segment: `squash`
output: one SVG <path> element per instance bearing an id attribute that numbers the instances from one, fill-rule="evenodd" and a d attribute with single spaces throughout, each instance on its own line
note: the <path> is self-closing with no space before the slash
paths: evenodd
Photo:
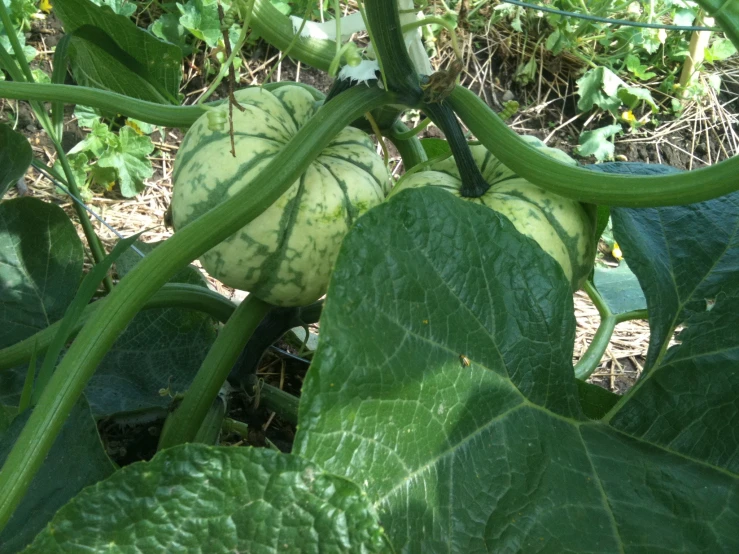
<path id="1" fill-rule="evenodd" d="M 596 224 L 595 207 L 548 192 L 517 176 L 481 145 L 470 146 L 472 155 L 486 182 L 492 186 L 481 196 L 476 198 L 468 197 L 464 199 L 482 204 L 507 217 L 519 232 L 535 240 L 539 246 L 559 263 L 575 291 L 579 288 L 592 270 L 595 255 L 596 241 L 594 236 Z M 434 164 L 427 170 L 417 172 L 404 177 L 392 191 L 390 197 L 406 189 L 428 186 L 439 186 L 460 197 L 462 182 L 455 160 L 451 157 Z M 560 150 L 550 148 L 534 137 L 524 137 L 527 141 L 563 163 L 577 165 L 576 161 Z"/>
<path id="2" fill-rule="evenodd" d="M 200 260 L 204 268 L 214 277 L 230 287 L 248 291 L 266 302 L 280 306 L 303 306 L 314 302 L 326 292 L 331 271 L 343 237 L 361 214 L 383 201 L 389 189 L 389 174 L 369 137 L 356 128 L 343 129 L 296 182 L 268 209 L 233 235 L 203 255 Z M 232 157 L 228 125 L 213 125 L 226 119 L 220 114 L 207 114 L 198 119 L 186 134 L 176 158 L 173 176 L 172 221 L 175 231 L 245 187 L 262 173 L 267 164 L 315 113 L 317 105 L 310 93 L 301 87 L 288 85 L 271 92 L 257 87 L 240 90 L 234 95 L 245 111 L 233 110 L 233 118 L 236 158 Z"/>

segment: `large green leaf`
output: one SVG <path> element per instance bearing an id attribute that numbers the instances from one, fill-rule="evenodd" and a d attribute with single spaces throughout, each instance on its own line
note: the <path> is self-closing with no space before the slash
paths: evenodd
<path id="1" fill-rule="evenodd" d="M 668 350 L 663 363 L 653 368 L 648 378 L 638 382 L 629 396 L 629 401 L 611 418 L 611 424 L 629 435 L 684 455 L 686 460 L 699 460 L 707 464 L 726 469 L 736 476 L 739 472 L 739 441 L 736 436 L 739 425 L 739 296 L 739 286 L 718 298 L 712 310 L 694 314 L 686 321 L 686 328 L 679 335 L 680 345 Z M 734 498 L 734 518 L 739 509 Z M 736 544 L 739 549 L 739 534 L 735 534 Z M 733 494 L 737 492 L 735 483 Z"/>
<path id="2" fill-rule="evenodd" d="M 30 145 L 24 136 L 15 132 L 8 126 L 0 123 L 0 200 L 4 195 L 11 184 L 13 184 L 22 177 L 32 161 L 33 153 Z"/>
<path id="3" fill-rule="evenodd" d="M 732 194 L 698 204 L 664 208 L 636 209 L 612 208 L 612 217 L 615 236 L 631 268 L 638 278 L 647 300 L 651 336 L 647 359 L 647 369 L 653 366 L 665 348 L 676 326 L 696 313 L 704 312 L 720 296 L 739 287 L 739 193 Z"/>
<path id="4" fill-rule="evenodd" d="M 54 12 L 63 23 L 65 32 L 73 36 L 70 51 L 73 73 L 77 82 L 82 85 L 105 89 L 152 102 L 176 103 L 182 73 L 180 65 L 182 54 L 177 46 L 164 42 L 137 26 L 128 17 L 117 15 L 109 8 L 98 6 L 88 0 L 55 0 Z"/>
<path id="5" fill-rule="evenodd" d="M 136 316 L 102 361 L 86 387 L 86 392 L 94 414 L 98 416 L 155 408 L 165 408 L 170 405 L 174 394 L 186 391 L 216 337 L 215 322 L 207 315 L 197 312 L 175 308 L 143 310 Z"/>
<path id="6" fill-rule="evenodd" d="M 217 448 L 198 445 L 186 445 L 163 451 L 150 462 L 127 466 L 107 480 L 86 490 L 61 510 L 26 552 L 31 554 L 94 552 L 183 552 L 311 553 L 380 552 L 383 542 L 375 511 L 356 485 L 327 473 L 297 457 L 264 449 L 242 448 Z"/>
<path id="7" fill-rule="evenodd" d="M 329 472 L 360 482 L 381 513 L 381 520 L 398 552 L 736 552 L 739 548 L 739 482 L 733 468 L 736 459 L 737 365 L 735 350 L 715 359 L 706 354 L 701 372 L 706 385 L 714 374 L 719 384 L 709 391 L 705 385 L 695 394 L 685 393 L 696 376 L 672 363 L 659 371 L 672 386 L 648 389 L 649 377 L 635 394 L 627 395 L 611 410 L 611 420 L 589 421 L 580 410 L 571 360 L 575 323 L 570 291 L 554 262 L 534 242 L 519 235 L 506 219 L 483 207 L 456 199 L 444 191 L 429 188 L 406 191 L 366 214 L 344 240 L 321 319 L 321 339 L 301 397 L 299 430 L 293 450 Z M 737 315 L 727 316 L 724 332 L 739 325 Z M 649 427 L 655 413 L 665 416 L 664 425 Z M 679 399 L 683 409 L 690 407 L 690 418 L 675 409 Z"/>
<path id="8" fill-rule="evenodd" d="M 0 535 L 0 553 L 9 554 L 19 551 L 33 540 L 36 535 L 49 522 L 56 511 L 84 488 L 110 476 L 115 469 L 105 453 L 87 402 L 83 396 L 73 408 L 51 450 L 23 500 Z M 15 419 L 10 427 L 4 434 L 0 434 L 0 466 L 4 461 L 31 412 L 26 411 Z"/>
<path id="9" fill-rule="evenodd" d="M 26 197 L 6 201 L 0 204 L 0 347 L 6 347 L 30 336 L 61 318 L 75 294 L 82 275 L 83 248 L 73 225 L 62 209 L 55 205 L 34 198 Z"/>

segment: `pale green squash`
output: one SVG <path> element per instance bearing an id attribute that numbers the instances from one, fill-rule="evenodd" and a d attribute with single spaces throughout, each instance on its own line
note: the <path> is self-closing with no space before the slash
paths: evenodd
<path id="1" fill-rule="evenodd" d="M 343 237 L 361 214 L 384 200 L 389 188 L 389 174 L 369 137 L 358 129 L 346 128 L 329 145 L 291 188 L 261 215 L 200 258 L 205 269 L 214 277 L 230 287 L 245 290 L 270 303 L 281 306 L 300 306 L 312 303 L 326 292 L 331 271 Z M 272 92 L 255 87 L 238 91 L 235 96 L 246 111 L 233 110 L 236 159 L 231 155 L 228 125 L 219 130 L 209 129 L 209 118 L 203 115 L 187 132 L 176 158 L 173 180 L 172 219 L 176 231 L 248 185 L 253 179 L 263 176 L 263 169 L 316 111 L 316 103 L 308 91 L 296 86 L 284 86 Z"/>
<path id="2" fill-rule="evenodd" d="M 592 270 L 595 253 L 595 207 L 548 192 L 517 176 L 481 145 L 470 146 L 474 158 L 484 178 L 491 186 L 482 197 L 464 199 L 482 204 L 507 217 L 519 232 L 533 239 L 559 263 L 575 291 Z M 402 179 L 390 194 L 394 195 L 405 189 L 427 186 L 439 186 L 460 197 L 462 182 L 455 161 L 450 157 L 431 166 L 429 170 L 416 172 Z M 547 147 L 535 137 L 525 137 L 531 144 L 544 150 L 550 155 L 565 163 L 576 165 L 575 161 L 560 150 Z"/>

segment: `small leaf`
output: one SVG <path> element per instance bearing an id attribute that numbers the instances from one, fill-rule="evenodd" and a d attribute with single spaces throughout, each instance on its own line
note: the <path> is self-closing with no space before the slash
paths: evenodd
<path id="1" fill-rule="evenodd" d="M 705 60 L 708 62 L 722 61 L 736 54 L 737 50 L 731 41 L 722 37 L 718 37 L 705 52 Z"/>
<path id="2" fill-rule="evenodd" d="M 451 150 L 446 140 L 437 138 L 425 138 L 420 141 L 423 148 L 429 160 L 446 154 L 450 154 Z"/>
<path id="3" fill-rule="evenodd" d="M 650 106 L 653 113 L 659 112 L 658 107 L 651 95 L 650 91 L 646 89 L 638 87 L 623 87 L 618 90 L 617 97 L 627 106 L 631 109 L 636 108 L 640 102 L 645 102 Z"/>
<path id="4" fill-rule="evenodd" d="M 216 3 L 211 1 L 195 0 L 188 0 L 185 4 L 177 3 L 177 7 L 182 15 L 179 19 L 180 24 L 198 39 L 205 41 L 208 46 L 212 48 L 218 45 L 218 43 L 222 38 L 221 26 Z"/>
<path id="5" fill-rule="evenodd" d="M 0 200 L 4 195 L 10 186 L 15 184 L 19 179 L 23 177 L 33 158 L 32 148 L 24 136 L 14 131 L 8 126 L 4 124 L 0 124 Z"/>
<path id="6" fill-rule="evenodd" d="M 596 105 L 608 111 L 616 111 L 621 104 L 621 100 L 617 98 L 617 92 L 620 86 L 624 84 L 622 80 L 615 75 L 612 71 L 604 67 L 599 67 L 588 71 L 581 78 L 577 80 L 578 93 L 581 97 L 578 103 L 578 109 L 584 112 L 591 110 L 595 104 Z"/>
<path id="7" fill-rule="evenodd" d="M 577 149 L 577 153 L 582 156 L 586 156 L 593 155 L 598 161 L 602 161 L 613 158 L 615 148 L 610 139 L 623 130 L 620 125 L 613 124 L 608 126 L 596 129 L 592 131 L 586 131 L 581 134 L 579 139 L 580 145 Z"/>
<path id="8" fill-rule="evenodd" d="M 163 40 L 167 41 L 181 48 L 184 54 L 191 50 L 187 45 L 187 35 L 186 30 L 180 22 L 180 17 L 175 14 L 165 13 L 150 25 L 150 31 L 156 36 Z"/>
<path id="9" fill-rule="evenodd" d="M 213 447 L 190 444 L 159 452 L 151 461 L 128 465 L 106 480 L 85 490 L 58 512 L 52 521 L 27 550 L 27 554 L 55 552 L 71 554 L 82 551 L 95 551 L 115 545 L 115 551 L 146 552 L 161 550 L 161 545 L 176 545 L 176 550 L 183 552 L 270 552 L 301 553 L 382 552 L 385 545 L 375 510 L 356 484 L 330 474 L 296 456 L 259 448 Z"/>
<path id="10" fill-rule="evenodd" d="M 123 126 L 119 133 L 118 144 L 109 146 L 99 159 L 96 165 L 102 168 L 112 168 L 116 170 L 121 192 L 127 198 L 133 197 L 144 189 L 144 180 L 152 176 L 153 172 L 151 162 L 146 157 L 153 151 L 154 147 L 149 136 L 139 136 L 134 129 L 129 126 Z"/>
<path id="11" fill-rule="evenodd" d="M 128 17 L 132 16 L 136 10 L 136 5 L 134 2 L 130 2 L 126 0 L 90 0 L 98 6 L 108 6 L 114 13 Z"/>

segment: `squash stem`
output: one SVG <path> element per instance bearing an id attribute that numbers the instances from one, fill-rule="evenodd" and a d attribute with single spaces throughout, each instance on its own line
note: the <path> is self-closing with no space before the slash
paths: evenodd
<path id="1" fill-rule="evenodd" d="M 478 198 L 484 195 L 490 188 L 490 184 L 486 182 L 475 162 L 468 144 L 460 125 L 453 111 L 449 106 L 440 102 L 425 104 L 422 109 L 444 133 L 453 155 L 461 177 L 462 185 L 460 189 L 460 196 L 468 198 Z"/>

